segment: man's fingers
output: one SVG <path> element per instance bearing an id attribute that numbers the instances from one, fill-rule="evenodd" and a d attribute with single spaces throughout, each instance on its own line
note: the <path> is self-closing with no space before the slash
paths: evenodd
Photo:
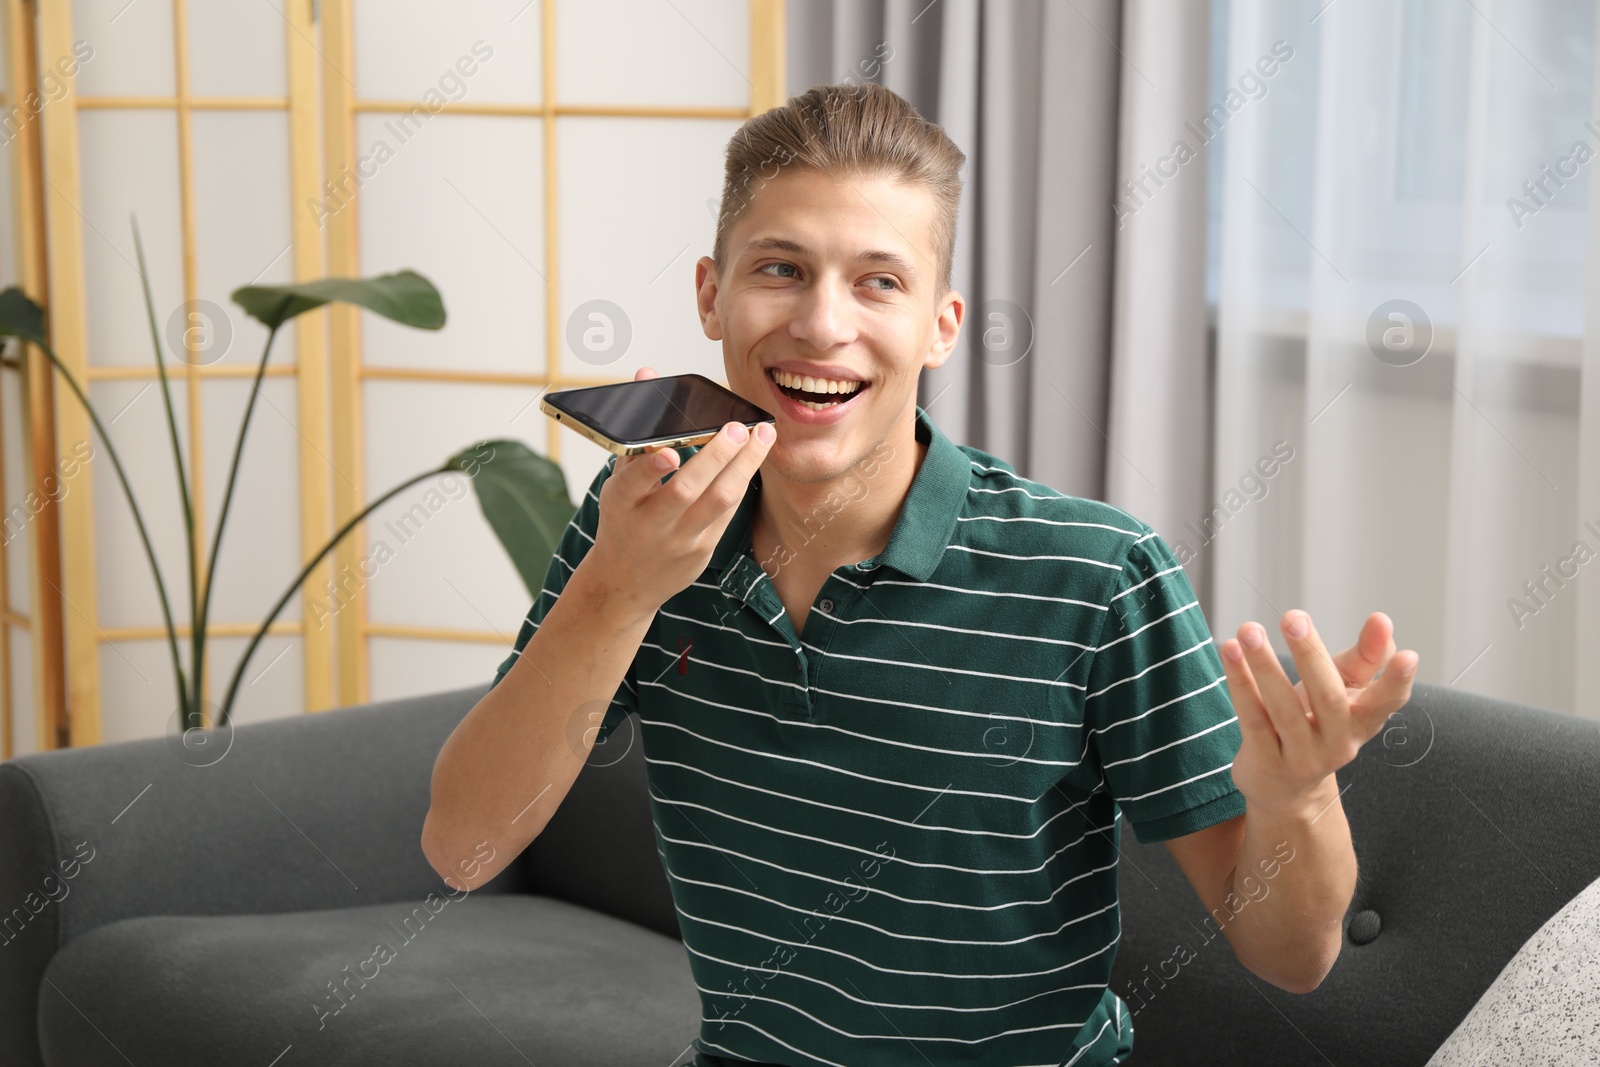
<path id="1" fill-rule="evenodd" d="M 1281 744 L 1270 718 L 1261 703 L 1260 695 L 1247 664 L 1242 657 L 1243 647 L 1237 639 L 1223 642 L 1220 653 L 1232 702 L 1239 721 L 1242 739 L 1264 746 L 1268 751 L 1281 752 Z M 1234 648 L 1242 654 L 1237 663 L 1229 657 Z"/>
<path id="2" fill-rule="evenodd" d="M 1333 657 L 1334 661 L 1349 688 L 1364 688 L 1396 653 L 1396 646 L 1393 640 L 1393 623 L 1385 613 L 1376 612 L 1368 616 L 1354 644 Z"/>
<path id="3" fill-rule="evenodd" d="M 618 457 L 612 476 L 607 481 L 607 486 L 616 483 L 625 503 L 631 505 L 636 504 L 661 484 L 661 479 L 682 463 L 675 448 L 663 446 L 640 454 Z M 665 457 L 670 465 L 663 469 L 656 465 L 657 457 Z"/>
<path id="4" fill-rule="evenodd" d="M 737 450 L 710 482 L 685 517 L 691 529 L 699 531 L 720 522 L 725 527 L 738 503 L 743 499 L 749 483 L 775 443 L 776 429 L 771 424 L 761 423 L 751 432 L 742 447 Z M 772 430 L 772 440 L 764 441 L 762 430 Z"/>
<path id="5" fill-rule="evenodd" d="M 1299 698 L 1278 660 L 1264 629 L 1256 622 L 1246 622 L 1240 629 L 1238 636 L 1262 701 L 1286 751 L 1292 746 L 1302 746 L 1310 740 L 1311 727 Z M 1258 637 L 1258 643 L 1252 648 L 1248 637 Z"/>
<path id="6" fill-rule="evenodd" d="M 714 438 L 700 449 L 674 478 L 667 488 L 675 491 L 683 506 L 681 517 L 687 530 L 698 534 L 742 496 L 742 490 L 734 494 L 726 480 L 713 487 L 714 482 L 734 458 L 754 440 L 748 427 L 738 422 L 730 422 L 722 427 Z"/>
<path id="7" fill-rule="evenodd" d="M 1318 715 L 1317 727 L 1319 731 L 1338 724 L 1323 721 L 1322 715 L 1336 713 L 1348 699 L 1345 682 L 1317 632 L 1308 613 L 1299 610 L 1286 612 L 1280 622 L 1284 635 L 1297 666 L 1313 712 Z M 1304 632 L 1297 637 L 1290 631 L 1297 622 L 1304 624 Z"/>
<path id="8" fill-rule="evenodd" d="M 1352 711 L 1360 724 L 1359 735 L 1363 743 L 1380 731 L 1389 717 L 1410 701 L 1416 669 L 1421 657 L 1414 651 L 1407 650 L 1396 654 L 1390 659 L 1382 675 L 1368 687 L 1354 703 Z"/>

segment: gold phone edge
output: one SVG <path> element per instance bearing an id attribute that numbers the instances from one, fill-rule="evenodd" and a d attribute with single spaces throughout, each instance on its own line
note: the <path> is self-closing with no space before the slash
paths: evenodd
<path id="1" fill-rule="evenodd" d="M 667 438 L 629 446 L 613 440 L 576 419 L 567 419 L 564 412 L 549 403 L 547 398 L 540 397 L 540 411 L 557 420 L 560 425 L 570 428 L 610 452 L 619 456 L 638 455 L 660 447 L 684 447 L 704 444 L 715 437 L 716 431 L 676 438 Z"/>

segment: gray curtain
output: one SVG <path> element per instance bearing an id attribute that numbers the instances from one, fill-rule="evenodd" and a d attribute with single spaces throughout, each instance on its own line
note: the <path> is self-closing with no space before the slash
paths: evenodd
<path id="1" fill-rule="evenodd" d="M 1172 540 L 1208 510 L 1211 424 L 1204 281 L 1205 163 L 1190 163 L 1118 224 L 1120 184 L 1171 151 L 1186 119 L 1204 114 L 1210 3 L 1200 0 L 791 0 L 787 5 L 787 88 L 792 96 L 820 82 L 877 81 L 908 99 L 926 117 L 942 125 L 968 158 L 952 282 L 968 302 L 961 349 L 943 367 L 924 373 L 917 398 L 953 440 L 979 447 L 1010 462 L 1023 475 L 1068 493 L 1112 502 Z M 1203 601 L 1207 597 L 1205 559 L 1186 568 Z"/>

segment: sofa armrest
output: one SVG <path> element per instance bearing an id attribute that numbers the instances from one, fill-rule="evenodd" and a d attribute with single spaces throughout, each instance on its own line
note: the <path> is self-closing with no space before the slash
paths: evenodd
<path id="1" fill-rule="evenodd" d="M 39 986 L 46 965 L 60 947 L 89 930 L 130 917 L 166 914 L 211 915 L 321 910 L 412 900 L 448 890 L 421 851 L 420 833 L 430 800 L 431 769 L 444 740 L 488 688 L 484 685 L 422 697 L 239 726 L 222 757 L 187 754 L 176 737 L 32 754 L 0 765 L 0 1034 L 33 1037 Z M 476 892 L 523 892 L 520 864 Z M 12 1059 L 0 1046 L 0 1062 L 31 1062 L 36 1057 Z"/>

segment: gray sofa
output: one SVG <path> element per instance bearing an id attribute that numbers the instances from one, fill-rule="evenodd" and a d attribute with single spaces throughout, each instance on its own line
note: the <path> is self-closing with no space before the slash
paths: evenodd
<path id="1" fill-rule="evenodd" d="M 544 1067 L 689 1064 L 700 1011 L 654 840 L 636 719 L 595 752 L 547 830 L 493 882 L 468 895 L 452 893 L 425 861 L 418 844 L 432 763 L 445 738 L 487 686 L 239 728 L 224 756 L 161 739 L 28 756 L 0 766 L 0 1063 L 16 1067 L 237 1064 L 534 1064 Z M 1318 990 L 1301 998 L 1269 986 L 1239 966 L 1162 845 L 1141 846 L 1123 825 L 1123 935 L 1112 984 L 1135 1012 L 1135 1064 L 1424 1065 L 1526 940 L 1600 873 L 1600 723 L 1418 683 L 1413 700 L 1340 776 L 1362 872 L 1340 962 Z"/>

